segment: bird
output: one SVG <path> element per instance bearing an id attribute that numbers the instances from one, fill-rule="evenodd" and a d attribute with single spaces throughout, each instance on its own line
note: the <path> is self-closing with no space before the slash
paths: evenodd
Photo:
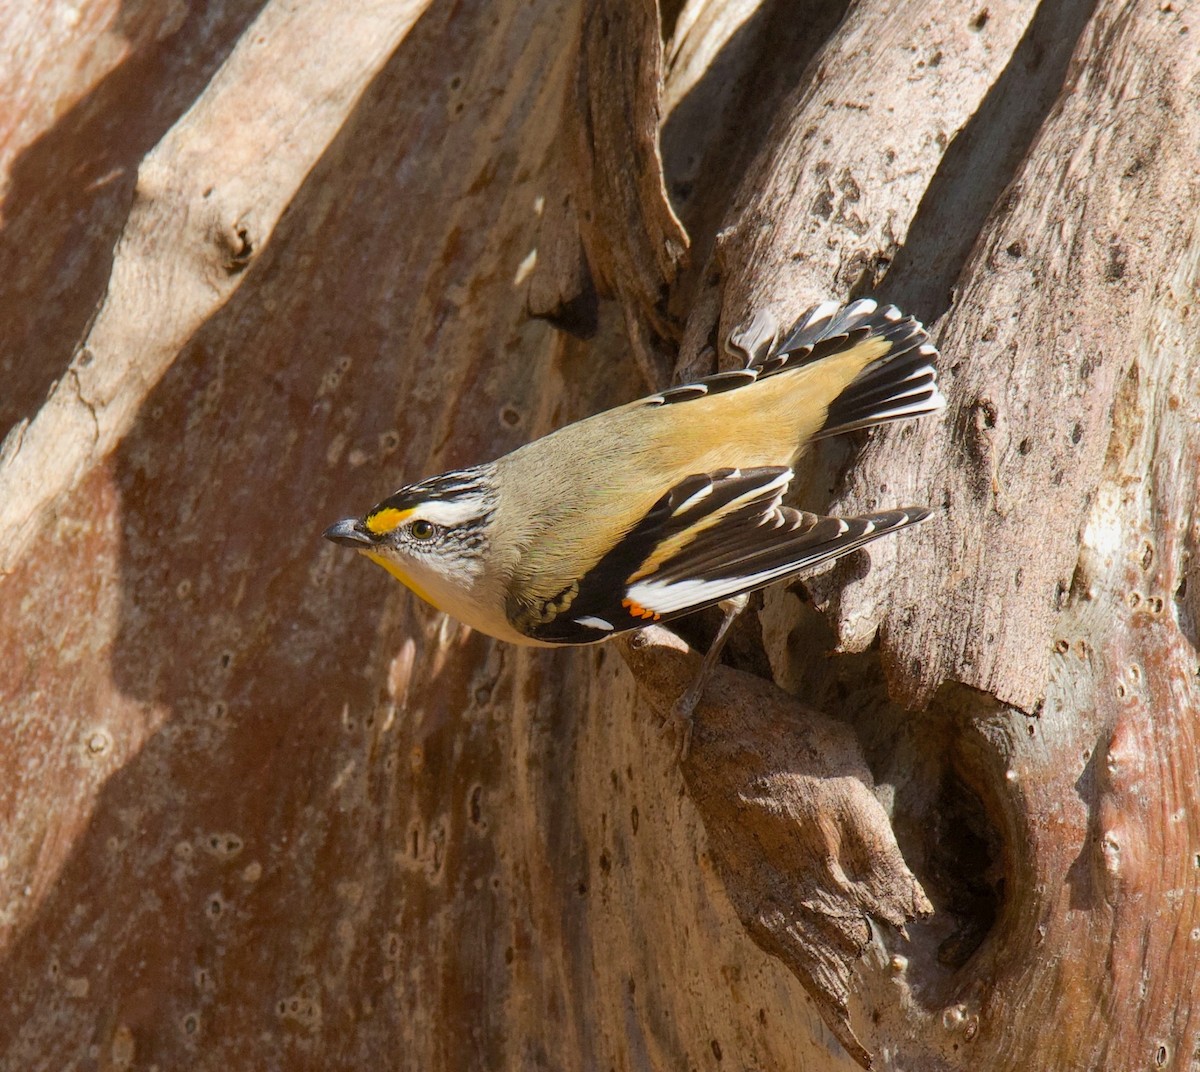
<path id="1" fill-rule="evenodd" d="M 745 366 L 672 387 L 562 427 L 496 460 L 436 475 L 402 487 L 360 516 L 340 519 L 323 533 L 326 539 L 362 553 L 426 601 L 483 634 L 511 643 L 538 646 L 588 645 L 721 603 L 726 613 L 697 678 L 677 704 L 677 716 L 688 722 L 733 622 L 753 593 L 927 518 L 924 507 L 906 507 L 844 517 L 818 515 L 782 504 L 799 462 L 815 441 L 831 436 L 937 412 L 946 404 L 937 382 L 937 351 L 919 320 L 864 297 L 848 304 L 822 301 L 781 332 L 772 316 L 761 313 L 729 335 L 725 347 L 744 356 Z"/>

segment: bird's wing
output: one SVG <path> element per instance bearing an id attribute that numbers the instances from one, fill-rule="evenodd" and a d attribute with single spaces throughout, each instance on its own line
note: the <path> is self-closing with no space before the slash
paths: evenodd
<path id="1" fill-rule="evenodd" d="M 552 643 L 587 643 L 656 621 L 666 621 L 785 578 L 803 569 L 839 557 L 891 531 L 922 520 L 929 511 L 913 508 L 843 519 L 810 514 L 780 505 L 793 473 L 788 467 L 766 467 L 745 470 L 729 469 L 687 477 L 668 492 L 580 581 L 537 616 L 544 620 L 523 620 L 521 630 L 535 639 Z"/>

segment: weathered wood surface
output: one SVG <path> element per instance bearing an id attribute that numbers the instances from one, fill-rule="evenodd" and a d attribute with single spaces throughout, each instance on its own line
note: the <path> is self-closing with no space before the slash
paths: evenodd
<path id="1" fill-rule="evenodd" d="M 299 185 L 346 119 L 362 92 L 425 7 L 421 1 L 373 0 L 355 5 L 353 17 L 338 17 L 339 6 L 317 1 L 297 7 L 281 2 L 267 3 L 197 101 L 138 165 L 132 206 L 114 253 L 106 293 L 73 357 L 35 417 L 10 430 L 0 451 L 0 573 L 6 572 L 26 548 L 26 542 L 47 508 L 107 456 L 129 429 L 144 398 L 194 332 L 219 309 L 237 286 L 237 278 L 260 252 Z M 329 49 L 325 37 L 336 24 L 340 47 Z"/>
<path id="2" fill-rule="evenodd" d="M 691 3 L 659 13 L 647 3 L 216 4 L 24 6 L 0 27 L 10 107 L 0 118 L 0 435 L 12 428 L 0 465 L 0 1068 L 751 1068 L 1194 1069 L 1200 841 L 1196 733 L 1200 575 L 1200 352 L 1194 296 L 1200 283 L 1200 25 L 1191 6 L 1155 1 Z M 644 380 L 714 365 L 725 333 L 757 306 L 792 315 L 813 299 L 874 286 L 937 325 L 951 405 L 944 419 L 820 451 L 803 490 L 811 503 L 859 509 L 911 501 L 944 508 L 939 519 L 790 591 L 771 592 L 735 636 L 680 769 L 658 727 L 693 659 L 665 637 L 593 650 L 529 653 L 467 633 L 318 539 L 322 526 L 412 478 L 493 455 L 639 391 Z"/>

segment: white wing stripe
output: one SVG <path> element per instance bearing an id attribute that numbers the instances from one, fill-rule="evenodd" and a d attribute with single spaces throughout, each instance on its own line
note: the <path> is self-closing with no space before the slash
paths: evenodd
<path id="1" fill-rule="evenodd" d="M 672 516 L 677 516 L 685 512 L 693 506 L 711 494 L 713 490 L 713 483 L 708 483 L 690 496 L 675 509 Z"/>
<path id="2" fill-rule="evenodd" d="M 871 522 L 867 523 L 861 534 L 840 547 L 782 563 L 770 569 L 751 574 L 743 574 L 711 580 L 696 578 L 676 581 L 640 580 L 628 588 L 627 598 L 648 609 L 664 615 L 717 601 L 731 596 L 762 587 L 779 578 L 839 557 L 872 541 L 876 535 L 893 531 L 909 523 L 909 516 L 905 513 L 884 529 Z"/>
<path id="3" fill-rule="evenodd" d="M 728 596 L 761 586 L 780 576 L 797 571 L 800 566 L 793 561 L 756 574 L 743 575 L 717 580 L 689 580 L 673 582 L 639 581 L 628 589 L 628 598 L 640 605 L 661 614 L 665 614 L 722 599 Z"/>

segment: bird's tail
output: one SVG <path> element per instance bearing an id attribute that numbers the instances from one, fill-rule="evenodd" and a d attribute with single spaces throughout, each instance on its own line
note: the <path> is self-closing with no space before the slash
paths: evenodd
<path id="1" fill-rule="evenodd" d="M 938 388 L 936 367 L 937 351 L 921 323 L 892 306 L 880 306 L 872 299 L 861 299 L 843 306 L 828 301 L 810 309 L 778 343 L 758 347 L 752 354 L 749 367 L 755 369 L 760 379 L 827 361 L 869 347 L 878 351 L 829 403 L 826 418 L 814 439 L 942 410 L 946 401 Z"/>

